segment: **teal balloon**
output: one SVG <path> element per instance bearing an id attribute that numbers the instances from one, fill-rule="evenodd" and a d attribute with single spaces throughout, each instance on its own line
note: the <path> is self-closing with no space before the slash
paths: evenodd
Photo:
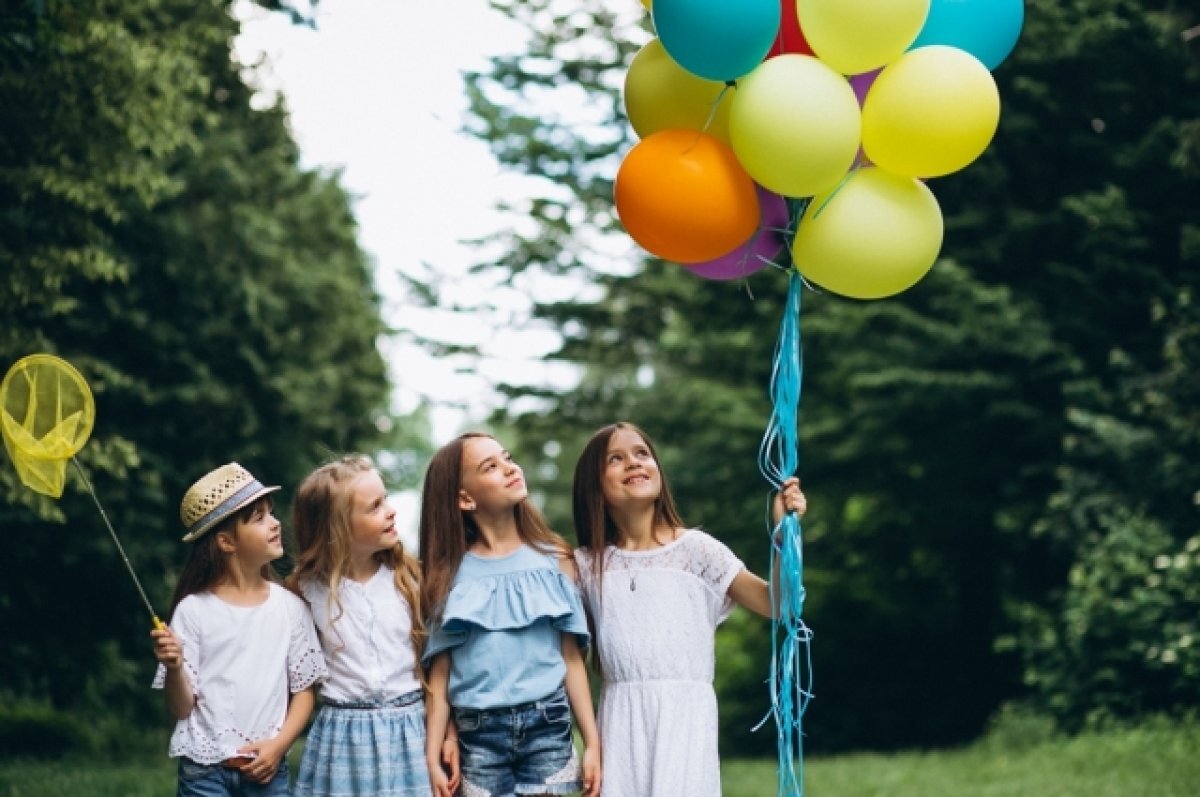
<path id="1" fill-rule="evenodd" d="M 948 45 L 964 50 L 979 59 L 989 70 L 993 70 L 1008 57 L 1018 40 L 1024 21 L 1024 0 L 931 0 L 930 9 L 924 26 L 909 49 L 930 45 Z"/>
<path id="2" fill-rule="evenodd" d="M 763 61 L 776 40 L 781 23 L 781 5 L 779 0 L 654 0 L 651 7 L 655 30 L 667 54 L 687 71 L 705 79 L 719 81 L 735 80 L 750 72 Z"/>

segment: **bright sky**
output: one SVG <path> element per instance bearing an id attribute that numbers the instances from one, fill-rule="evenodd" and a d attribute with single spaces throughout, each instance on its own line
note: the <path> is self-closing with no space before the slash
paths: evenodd
<path id="1" fill-rule="evenodd" d="M 461 74 L 464 69 L 485 69 L 487 56 L 524 49 L 526 32 L 482 0 L 320 0 L 315 31 L 245 2 L 236 9 L 244 30 L 236 43 L 236 55 L 245 64 L 268 59 L 253 79 L 266 97 L 281 91 L 291 115 L 294 135 L 306 166 L 343 169 L 341 182 L 354 196 L 360 243 L 375 259 L 377 283 L 385 299 L 385 318 L 393 325 L 442 340 L 482 345 L 487 356 L 481 363 L 435 359 L 410 342 L 392 341 L 386 349 L 396 387 L 397 410 L 410 411 L 420 396 L 434 401 L 434 442 L 450 439 L 464 423 L 481 419 L 496 401 L 489 385 L 499 377 L 562 384 L 571 376 L 532 359 L 553 349 L 557 338 L 551 333 L 505 319 L 474 316 L 467 320 L 405 303 L 396 274 L 434 274 L 449 281 L 444 294 L 452 301 L 471 303 L 481 300 L 491 287 L 465 274 L 478 255 L 461 242 L 497 231 L 508 222 L 492 209 L 497 199 L 520 191 L 520 176 L 503 174 L 484 143 L 459 131 L 467 105 Z M 517 317 L 529 302 L 510 296 Z"/>
<path id="2" fill-rule="evenodd" d="M 434 444 L 448 440 L 465 425 L 482 419 L 498 400 L 489 386 L 498 379 L 569 385 L 573 374 L 536 362 L 536 357 L 554 349 L 557 336 L 507 318 L 455 317 L 405 303 L 396 274 L 424 275 L 427 267 L 448 281 L 443 294 L 450 300 L 469 304 L 480 301 L 491 288 L 465 272 L 479 256 L 461 242 L 497 231 L 509 222 L 492 209 L 498 198 L 519 194 L 521 178 L 503 173 L 483 142 L 459 132 L 467 105 L 461 71 L 486 68 L 486 56 L 524 49 L 526 32 L 481 0 L 320 0 L 316 30 L 291 23 L 287 17 L 244 2 L 235 8 L 244 28 L 234 47 L 238 60 L 249 65 L 267 59 L 252 79 L 268 104 L 276 92 L 283 94 L 305 166 L 344 170 L 340 182 L 353 196 L 360 243 L 375 260 L 377 284 L 385 300 L 385 318 L 392 325 L 445 341 L 480 345 L 487 356 L 479 363 L 433 358 L 411 342 L 393 341 L 385 349 L 396 388 L 396 409 L 410 412 L 422 396 L 433 402 Z M 406 543 L 414 549 L 418 496 L 412 492 L 391 496 L 402 519 L 398 524 Z M 514 315 L 519 318 L 528 302 L 511 296 Z"/>

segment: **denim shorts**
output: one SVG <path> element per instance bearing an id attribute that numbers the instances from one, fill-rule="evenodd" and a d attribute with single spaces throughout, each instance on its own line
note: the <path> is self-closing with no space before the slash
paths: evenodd
<path id="1" fill-rule="evenodd" d="M 503 797 L 522 794 L 567 794 L 580 790 L 580 768 L 572 740 L 572 718 L 564 687 L 560 687 L 544 699 L 515 706 L 484 710 L 454 709 L 454 719 L 458 729 L 463 782 L 462 797 Z"/>
<path id="2" fill-rule="evenodd" d="M 179 760 L 177 797 L 290 797 L 288 762 L 282 759 L 274 777 L 267 784 L 261 784 L 248 779 L 237 770 L 225 767 L 221 764 L 201 764 L 183 756 Z"/>

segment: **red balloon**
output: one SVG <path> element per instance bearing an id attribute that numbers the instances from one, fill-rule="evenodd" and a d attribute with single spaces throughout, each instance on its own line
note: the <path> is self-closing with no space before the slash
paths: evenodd
<path id="1" fill-rule="evenodd" d="M 781 0 L 781 9 L 782 13 L 780 29 L 775 42 L 766 58 L 784 54 L 799 54 L 812 55 L 813 51 L 809 45 L 801 27 L 798 17 L 798 5 L 797 0 Z"/>

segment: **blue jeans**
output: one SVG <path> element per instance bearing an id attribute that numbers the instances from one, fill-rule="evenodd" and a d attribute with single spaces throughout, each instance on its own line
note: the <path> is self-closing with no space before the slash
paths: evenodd
<path id="1" fill-rule="evenodd" d="M 177 797 L 290 797 L 288 763 L 283 759 L 274 777 L 266 784 L 257 783 L 248 779 L 237 770 L 225 767 L 220 764 L 200 764 L 182 756 L 179 760 Z"/>
<path id="2" fill-rule="evenodd" d="M 566 794 L 580 790 L 580 769 L 572 741 L 572 718 L 565 690 L 561 687 L 544 699 L 515 706 L 484 710 L 454 709 L 454 718 L 458 729 L 464 794 L 494 796 L 523 794 Z"/>

